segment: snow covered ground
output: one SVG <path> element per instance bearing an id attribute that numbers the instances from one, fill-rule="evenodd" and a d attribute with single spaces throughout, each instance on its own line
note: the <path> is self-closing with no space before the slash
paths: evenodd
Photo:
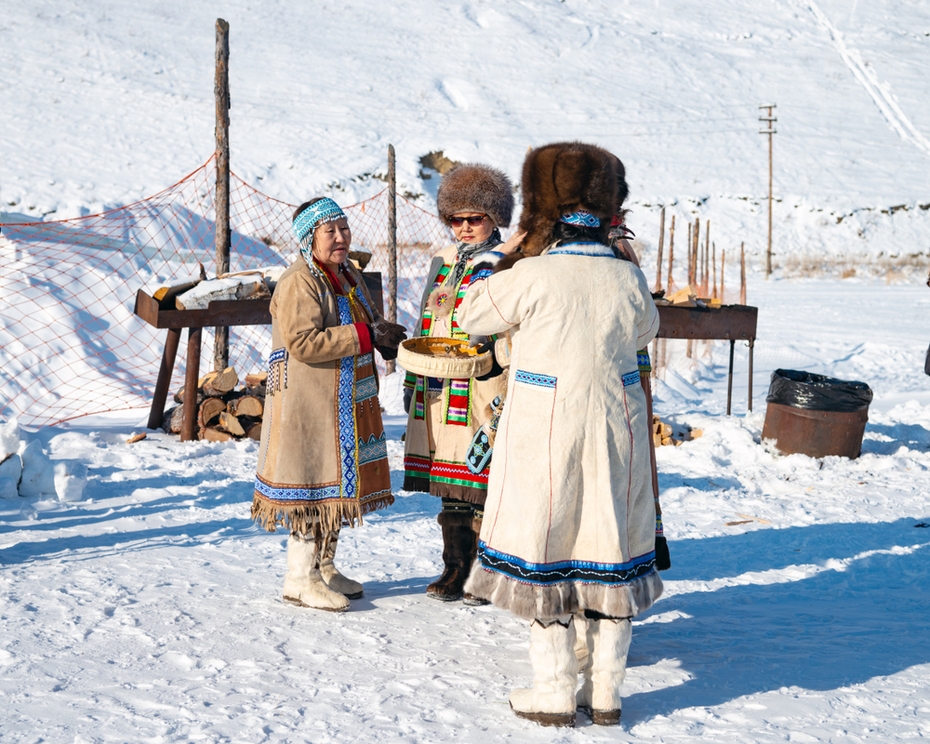
<path id="1" fill-rule="evenodd" d="M 419 162 L 429 152 L 498 165 L 517 181 L 526 147 L 573 137 L 607 146 L 627 163 L 634 230 L 652 281 L 660 204 L 682 223 L 698 215 L 730 258 L 743 241 L 749 257 L 749 303 L 760 307 L 752 413 L 745 412 L 747 348 L 737 345 L 733 417 L 725 416 L 727 344 L 699 344 L 693 362 L 676 349 L 657 387 L 657 412 L 667 421 L 703 429 L 702 438 L 657 452 L 672 562 L 663 599 L 635 623 L 622 726 L 554 731 L 517 720 L 507 708 L 507 692 L 529 680 L 526 625 L 494 609 L 430 602 L 423 591 L 440 569 L 436 499 L 399 490 L 402 426 L 397 377 L 383 381 L 397 503 L 342 536 L 339 558 L 347 574 L 366 583 L 366 596 L 339 617 L 283 605 L 284 536 L 264 533 L 248 522 L 256 444 L 185 443 L 155 431 L 133 445 L 125 440 L 144 426 L 146 411 L 86 419 L 21 435 L 86 484 L 54 496 L 0 498 L 0 737 L 5 742 L 561 741 L 880 742 L 930 738 L 930 381 L 921 371 L 930 333 L 930 291 L 922 284 L 930 249 L 930 4 L 890 0 L 779 0 L 774 3 L 588 0 L 492 0 L 305 3 L 37 0 L 3 4 L 0 25 L 0 210 L 47 221 L 89 214 L 151 195 L 195 168 L 213 152 L 214 20 L 222 16 L 231 24 L 232 168 L 264 193 L 294 203 L 321 192 L 349 204 L 381 190 L 388 142 L 397 148 L 399 189 L 430 210 L 438 181 Z M 860 459 L 777 457 L 760 439 L 770 373 L 781 366 L 867 382 L 875 393 Z M 778 103 L 775 145 L 775 277 L 760 277 L 765 240 L 766 138 L 759 134 L 758 103 Z M 0 394 L 17 368 L 16 350 L 0 347 Z M 107 341 L 103 333 L 84 347 L 88 364 Z"/>
<path id="2" fill-rule="evenodd" d="M 725 417 L 727 344 L 700 350 L 694 366 L 678 352 L 657 392 L 657 410 L 666 420 L 703 429 L 702 438 L 658 451 L 663 503 L 673 562 L 662 599 L 635 623 L 622 726 L 596 729 L 581 715 L 576 730 L 554 732 L 514 718 L 507 705 L 508 690 L 529 680 L 526 625 L 500 611 L 429 601 L 424 586 L 439 573 L 441 549 L 434 497 L 400 491 L 403 426 L 395 376 L 384 383 L 396 504 L 344 534 L 339 550 L 344 571 L 366 583 L 366 595 L 344 616 L 298 609 L 281 603 L 285 537 L 262 532 L 249 522 L 255 443 L 182 443 L 160 432 L 126 445 L 145 417 L 84 420 L 33 435 L 56 459 L 84 463 L 90 476 L 81 501 L 68 503 L 34 498 L 0 501 L 0 712 L 4 742 L 205 741 L 586 741 L 855 742 L 909 741 L 930 737 L 930 476 L 930 386 L 921 370 L 930 293 L 925 287 L 849 281 L 768 282 L 752 290 L 760 311 L 753 413 L 745 413 L 747 349 L 737 347 L 733 417 Z M 790 366 L 867 382 L 875 393 L 860 459 L 776 456 L 760 440 L 770 371 Z"/>

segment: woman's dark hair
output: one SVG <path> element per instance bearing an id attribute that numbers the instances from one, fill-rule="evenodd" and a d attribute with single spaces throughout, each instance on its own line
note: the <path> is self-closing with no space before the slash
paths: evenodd
<path id="1" fill-rule="evenodd" d="M 305 202 L 298 207 L 293 214 L 292 221 L 297 218 L 299 214 L 312 205 L 322 200 L 325 197 L 317 197 Z"/>
<path id="2" fill-rule="evenodd" d="M 594 228 L 569 224 L 561 222 L 557 222 L 552 230 L 550 242 L 555 241 L 561 244 L 573 242 L 594 242 L 606 244 L 608 239 L 609 221 L 605 220 L 600 227 Z"/>

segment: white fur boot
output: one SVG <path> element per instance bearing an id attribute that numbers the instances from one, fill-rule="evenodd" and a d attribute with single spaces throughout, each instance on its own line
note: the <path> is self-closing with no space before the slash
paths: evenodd
<path id="1" fill-rule="evenodd" d="M 332 589 L 340 593 L 349 599 L 360 599 L 363 595 L 363 585 L 342 575 L 334 565 L 334 561 L 339 535 L 339 529 L 322 535 L 324 545 L 320 565 L 320 572 L 325 583 Z"/>
<path id="2" fill-rule="evenodd" d="M 631 620 L 600 619 L 587 621 L 590 654 L 589 661 L 582 669 L 583 681 L 577 696 L 578 706 L 590 714 L 593 723 L 600 725 L 615 725 L 621 720 L 621 703 L 620 688 L 625 678 L 628 653 L 631 642 Z"/>
<path id="3" fill-rule="evenodd" d="M 284 582 L 283 597 L 286 602 L 300 606 L 336 612 L 348 610 L 349 602 L 345 596 L 330 589 L 323 580 L 319 567 L 320 554 L 317 540 L 310 536 L 306 539 L 292 534 L 288 540 L 287 561 L 288 570 Z"/>
<path id="4" fill-rule="evenodd" d="M 533 669 L 533 687 L 528 689 L 514 689 L 510 696 L 510 704 L 516 715 L 547 726 L 574 726 L 576 709 L 575 692 L 577 680 L 577 663 L 574 650 L 575 631 L 571 615 L 543 624 L 538 618 L 530 626 L 530 659 Z"/>

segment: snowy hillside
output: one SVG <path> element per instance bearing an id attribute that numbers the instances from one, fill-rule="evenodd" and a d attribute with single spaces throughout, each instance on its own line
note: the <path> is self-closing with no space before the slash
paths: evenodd
<path id="1" fill-rule="evenodd" d="M 283 3 L 33 0 L 0 7 L 0 211 L 20 221 L 88 215 L 151 195 L 199 167 L 213 152 L 214 21 L 221 16 L 231 23 L 232 167 L 247 183 L 290 204 L 323 192 L 348 205 L 382 190 L 387 144 L 397 149 L 399 189 L 431 211 L 438 181 L 419 162 L 429 152 L 499 165 L 517 182 L 526 147 L 572 137 L 615 150 L 628 166 L 634 232 L 652 282 L 660 204 L 679 219 L 711 221 L 716 247 L 749 252 L 749 303 L 759 308 L 751 413 L 747 411 L 749 349 L 736 344 L 732 416 L 726 416 L 728 343 L 698 342 L 692 360 L 670 341 L 668 365 L 655 382 L 657 412 L 666 421 L 703 430 L 703 437 L 657 451 L 665 523 L 673 561 L 662 600 L 635 622 L 621 726 L 596 728 L 581 714 L 576 730 L 546 730 L 512 716 L 506 694 L 530 680 L 526 625 L 493 608 L 434 603 L 423 592 L 441 570 L 437 499 L 400 490 L 403 425 L 398 374 L 382 381 L 396 503 L 340 538 L 341 567 L 365 584 L 365 597 L 339 616 L 283 605 L 284 537 L 265 533 L 248 520 L 257 444 L 186 442 L 157 431 L 130 445 L 129 436 L 145 431 L 147 387 L 134 380 L 140 408 L 27 432 L 0 420 L 0 461 L 0 497 L 0 738 L 5 742 L 666 742 L 826 742 L 842 744 L 924 740 L 930 729 L 930 380 L 921 370 L 930 335 L 930 289 L 923 285 L 930 252 L 930 3 L 899 0 L 744 1 L 502 0 Z M 0 330 L 0 395 L 48 376 L 36 359 L 54 359 L 93 373 L 120 342 L 157 361 L 161 342 L 104 321 L 110 304 L 128 318 L 134 267 L 120 246 L 86 272 L 77 259 L 55 273 L 48 244 L 36 275 L 11 277 L 12 258 L 0 239 Z M 874 393 L 860 459 L 779 456 L 761 438 L 770 374 L 781 367 L 867 382 Z M 775 276 L 760 275 L 765 245 L 767 142 L 758 132 L 760 103 L 775 103 Z M 12 331 L 46 324 L 60 296 L 74 297 L 74 332 L 40 349 L 27 348 Z M 26 462 L 33 490 L 22 496 L 2 485 Z M 9 299 L 13 278 L 29 284 L 13 320 Z M 77 381 L 90 400 L 96 387 Z M 39 250 L 26 239 L 15 250 Z"/>
<path id="2" fill-rule="evenodd" d="M 587 0 L 528 0 L 445 2 L 252 3 L 164 2 L 142 6 L 110 0 L 90 5 L 57 0 L 7 4 L 0 20 L 0 209 L 50 219 L 94 212 L 154 193 L 202 163 L 213 150 L 215 20 L 229 21 L 232 169 L 265 192 L 293 203 L 326 191 L 343 201 L 354 202 L 383 188 L 387 144 L 397 149 L 399 188 L 430 206 L 437 179 L 422 179 L 420 157 L 439 150 L 454 160 L 480 160 L 503 167 L 516 181 L 526 147 L 569 137 L 591 141 L 615 151 L 628 165 L 634 228 L 650 246 L 656 242 L 655 204 L 676 204 L 681 218 L 712 218 L 720 248 L 745 242 L 752 257 L 764 250 L 767 182 L 767 138 L 759 133 L 759 103 L 777 103 L 775 145 L 776 251 L 782 259 L 803 252 L 922 254 L 930 253 L 930 78 L 930 4 L 900 1 L 784 0 L 775 3 Z"/>

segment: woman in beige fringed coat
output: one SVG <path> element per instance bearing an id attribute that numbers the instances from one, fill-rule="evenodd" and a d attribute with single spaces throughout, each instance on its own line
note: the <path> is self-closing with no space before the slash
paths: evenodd
<path id="1" fill-rule="evenodd" d="M 272 348 L 251 518 L 272 532 L 280 525 L 290 532 L 283 596 L 286 602 L 331 611 L 348 610 L 349 599 L 362 597 L 363 585 L 343 576 L 333 565 L 341 525 L 360 522 L 363 515 L 393 503 L 373 349 L 392 359 L 404 334 L 402 326 L 385 322 L 376 310 L 359 272 L 346 260 L 352 237 L 343 211 L 330 199 L 315 199 L 301 206 L 294 215 L 294 230 L 303 254 L 279 279 L 270 306 L 272 318 Z"/>
<path id="2" fill-rule="evenodd" d="M 629 262 L 618 259 L 606 244 L 608 221 L 617 210 L 618 160 L 602 149 L 570 142 L 538 148 L 528 154 L 523 168 L 524 210 L 519 229 L 527 233 L 522 246 L 528 257 L 499 272 L 479 271 L 459 310 L 459 324 L 470 333 L 486 335 L 510 332 L 512 341 L 507 398 L 498 428 L 476 564 L 465 589 L 531 621 L 530 656 L 534 673 L 533 688 L 513 691 L 510 704 L 518 715 L 549 725 L 573 725 L 576 705 L 589 710 L 595 723 L 612 724 L 620 719 L 620 690 L 631 636 L 630 619 L 651 606 L 663 589 L 655 564 L 655 513 L 649 450 L 650 423 L 637 367 L 637 354 L 658 332 L 658 313 L 641 271 Z M 584 680 L 577 701 L 576 626 L 585 651 Z"/>

